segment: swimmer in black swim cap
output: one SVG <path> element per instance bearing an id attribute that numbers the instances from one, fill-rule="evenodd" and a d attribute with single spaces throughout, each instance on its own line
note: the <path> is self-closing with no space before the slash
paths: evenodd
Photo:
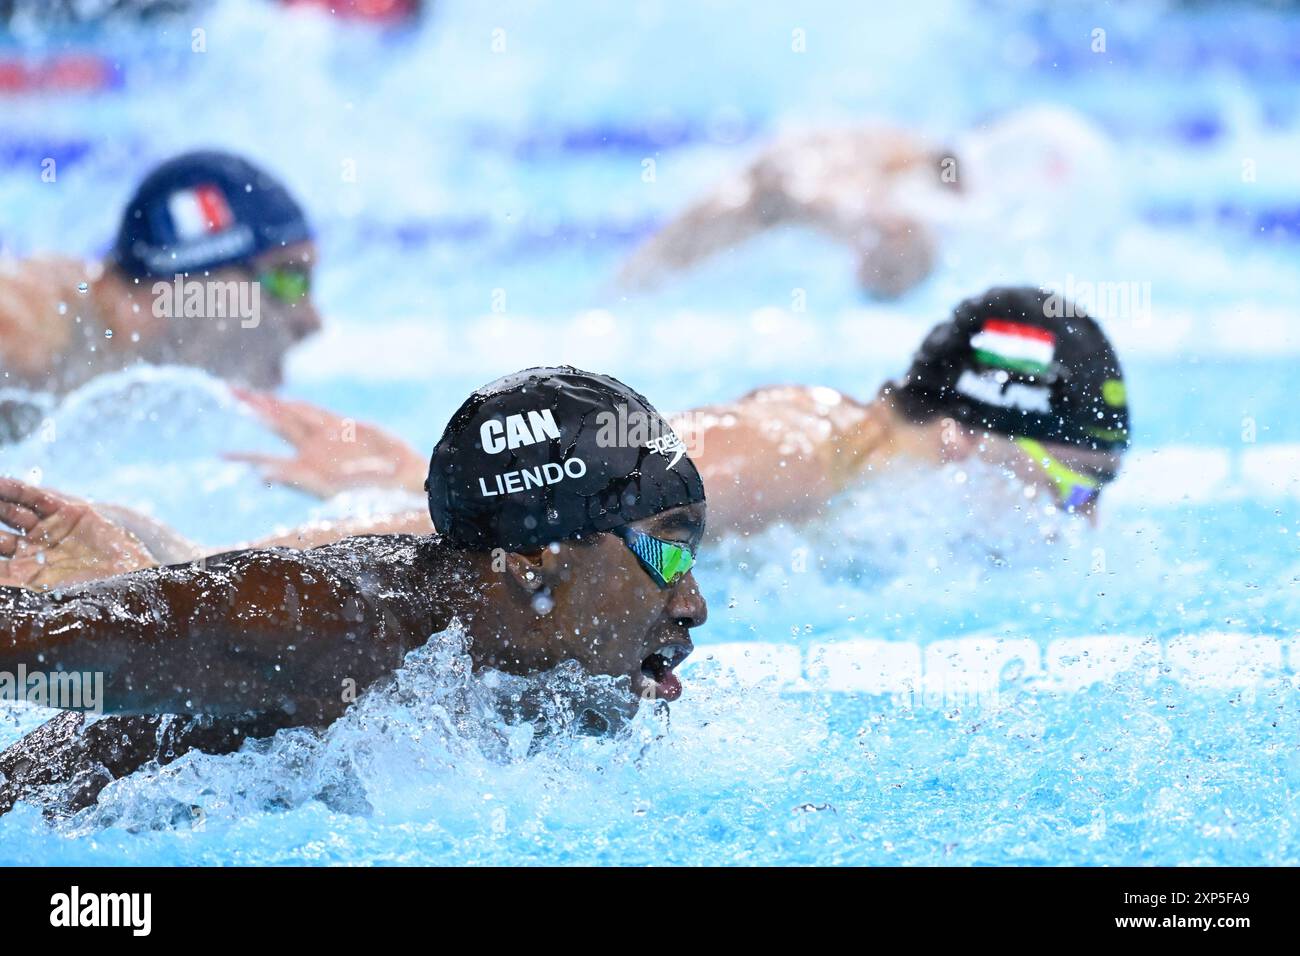
<path id="1" fill-rule="evenodd" d="M 735 402 L 695 411 L 698 466 L 712 489 L 711 526 L 724 530 L 749 529 L 777 520 L 799 520 L 816 516 L 833 495 L 894 467 L 930 467 L 974 457 L 1016 474 L 1030 495 L 1045 505 L 1092 518 L 1103 487 L 1116 477 L 1131 435 L 1123 374 L 1113 348 L 1097 323 L 1068 301 L 1038 288 L 993 288 L 958 304 L 951 317 L 931 330 L 902 379 L 884 383 L 874 400 L 865 403 L 825 387 L 779 386 L 758 389 Z"/>
<path id="2" fill-rule="evenodd" d="M 707 610 L 691 570 L 706 521 L 701 476 L 664 421 L 642 396 L 611 378 L 565 367 L 518 372 L 479 390 L 457 412 L 434 452 L 428 478 L 428 499 L 444 535 L 371 535 L 305 551 L 258 550 L 227 553 L 197 564 L 147 569 L 53 592 L 0 587 L 0 629 L 10 637 L 0 648 L 0 669 L 47 667 L 105 673 L 102 708 L 108 713 L 203 715 L 243 723 L 319 726 L 338 718 L 349 705 L 340 688 L 363 689 L 398 668 L 407 653 L 458 620 L 465 629 L 474 665 L 524 675 L 574 660 L 588 672 L 625 678 L 628 693 L 673 701 L 683 690 L 673 669 L 692 651 L 690 631 L 706 622 Z M 158 731 L 145 717 L 140 733 Z M 207 726 L 203 749 L 214 746 Z"/>
<path id="3" fill-rule="evenodd" d="M 933 466 L 974 456 L 1015 473 L 1038 502 L 1091 517 L 1103 487 L 1116 476 L 1130 437 L 1125 381 L 1114 349 L 1096 322 L 1061 296 L 1031 287 L 994 288 L 960 303 L 927 337 L 901 381 L 886 381 L 872 401 L 861 401 L 832 388 L 801 385 L 763 386 L 732 402 L 680 412 L 671 419 L 710 490 L 710 529 L 718 534 L 748 531 L 771 522 L 814 519 L 836 493 L 870 480 L 887 467 Z M 241 456 L 259 465 L 268 480 L 279 480 L 327 496 L 358 486 L 419 488 L 417 455 L 400 441 L 368 425 L 364 442 L 342 443 L 343 420 L 323 410 L 263 397 L 256 406 L 269 425 L 297 447 L 293 457 Z M 422 528 L 423 512 L 390 517 L 393 527 Z"/>
<path id="4" fill-rule="evenodd" d="M 98 375 L 140 363 L 192 365 L 237 383 L 268 389 L 281 383 L 284 356 L 293 345 L 319 330 L 321 323 L 309 293 L 317 255 L 310 226 L 299 204 L 273 176 L 240 156 L 211 151 L 186 153 L 161 164 L 144 178 L 126 204 L 113 249 L 103 262 L 90 264 L 67 258 L 42 257 L 0 265 L 0 384 L 61 394 Z"/>
<path id="5" fill-rule="evenodd" d="M 929 334 L 902 380 L 886 382 L 869 403 L 825 387 L 794 385 L 762 387 L 731 403 L 686 411 L 671 419 L 675 433 L 658 441 L 686 442 L 710 494 L 710 529 L 720 535 L 753 530 L 773 522 L 815 519 L 835 495 L 891 469 L 932 467 L 974 457 L 1014 473 L 1035 504 L 1095 518 L 1098 498 L 1117 474 L 1130 437 L 1124 376 L 1113 349 L 1098 325 L 1070 302 L 1036 288 L 995 288 L 963 302 Z M 0 533 L 0 584 L 54 587 L 109 575 L 151 551 L 157 564 L 201 554 L 192 546 L 173 547 L 175 535 L 121 509 L 84 515 L 85 503 L 14 481 L 0 481 L 0 520 L 27 534 L 22 540 Z M 425 479 L 415 452 L 373 426 L 355 425 L 352 443 L 338 440 L 349 431 L 339 417 L 310 406 L 260 395 L 255 406 L 298 450 L 289 460 L 249 455 L 268 475 L 327 496 L 358 484 L 416 490 Z M 504 445 L 479 472 L 438 469 L 438 483 L 429 486 L 433 519 L 472 541 L 484 519 L 472 519 L 476 507 L 506 530 L 550 512 L 531 508 L 509 522 L 506 517 L 554 481 L 578 488 L 562 460 L 534 461 L 493 424 L 475 440 L 472 421 L 464 420 L 454 447 L 476 440 L 484 447 Z M 429 533 L 429 512 L 411 511 L 356 521 L 319 522 L 261 542 L 260 546 L 312 547 L 359 533 Z M 139 539 L 165 541 L 163 548 L 142 547 Z M 592 507 L 594 501 L 569 501 L 564 508 Z M 434 463 L 446 458 L 446 438 Z M 494 511 L 504 492 L 510 503 Z M 457 418 L 472 414 L 473 400 Z"/>

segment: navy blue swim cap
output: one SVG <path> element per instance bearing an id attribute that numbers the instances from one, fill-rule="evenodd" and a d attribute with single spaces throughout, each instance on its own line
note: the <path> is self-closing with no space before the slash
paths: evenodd
<path id="1" fill-rule="evenodd" d="M 126 207 L 112 256 L 124 273 L 137 278 L 162 277 L 212 269 L 247 260 L 273 249 L 313 238 L 301 208 L 278 181 L 245 159 L 221 152 L 207 151 L 184 154 L 162 164 L 144 179 Z"/>

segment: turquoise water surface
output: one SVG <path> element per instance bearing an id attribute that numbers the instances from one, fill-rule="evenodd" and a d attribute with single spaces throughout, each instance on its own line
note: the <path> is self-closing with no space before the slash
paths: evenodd
<path id="1" fill-rule="evenodd" d="M 725 542 L 704 556 L 698 572 L 712 611 L 671 713 L 646 708 L 613 739 L 567 733 L 562 702 L 593 682 L 565 672 L 543 678 L 561 730 L 543 740 L 497 716 L 494 704 L 520 687 L 498 675 L 457 676 L 458 635 L 442 634 L 323 736 L 282 733 L 270 746 L 228 757 L 193 756 L 111 785 L 98 807 L 53 826 L 27 805 L 0 819 L 0 862 L 42 864 L 507 863 L 1300 864 L 1300 427 L 1292 410 L 1299 359 L 1300 143 L 1300 20 L 1277 14 L 1155 7 L 1096 14 L 943 1 L 870 16 L 851 4 L 813 2 L 789 13 L 742 3 L 444 3 L 416 30 L 385 36 L 249 1 L 222 3 L 202 14 L 208 52 L 192 54 L 190 21 L 69 38 L 113 62 L 116 87 L 96 96 L 0 98 L 0 250 L 98 255 L 108 246 L 123 201 L 146 165 L 194 145 L 243 150 L 285 177 L 317 223 L 323 258 L 317 293 L 328 329 L 292 356 L 285 393 L 383 424 L 427 449 L 470 388 L 523 366 L 566 362 L 619 375 L 667 410 L 726 398 L 771 381 L 817 382 L 869 397 L 956 300 L 994 283 L 1145 282 L 1151 309 L 1106 320 L 1128 375 L 1136 445 L 1096 528 L 1029 511 L 1003 476 L 976 468 L 887 478 L 840 501 L 816 525 Z M 796 230 L 763 237 L 645 296 L 625 297 L 609 285 L 619 261 L 664 218 L 780 129 L 882 116 L 943 139 L 1029 102 L 1073 108 L 1113 142 L 1118 187 L 1106 203 L 1084 202 L 1066 228 L 1028 238 L 992 226 L 951 236 L 935 276 L 895 304 L 862 302 L 845 251 Z M 0 449 L 0 471 L 148 511 L 214 548 L 320 516 L 407 503 L 378 493 L 322 503 L 263 484 L 220 452 L 280 447 L 218 382 L 188 369 L 113 375 L 51 406 L 60 439 Z M 48 715 L 17 708 L 0 713 L 0 743 L 9 743 Z M 4 55 L 48 54 L 35 38 L 10 38 Z M 59 160 L 58 183 L 40 181 L 40 160 Z M 1095 29 L 1106 29 L 1107 52 L 1092 52 Z"/>

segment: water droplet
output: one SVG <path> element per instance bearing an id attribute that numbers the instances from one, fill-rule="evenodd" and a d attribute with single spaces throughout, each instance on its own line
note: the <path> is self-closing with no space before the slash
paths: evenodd
<path id="1" fill-rule="evenodd" d="M 79 293 L 83 294 L 87 294 L 89 290 L 89 285 L 85 282 L 81 282 L 77 287 Z"/>
<path id="2" fill-rule="evenodd" d="M 540 593 L 535 595 L 531 603 L 535 612 L 540 615 L 545 615 L 550 613 L 554 606 L 554 600 L 546 593 Z"/>
<path id="3" fill-rule="evenodd" d="M 58 303 L 57 310 L 59 315 L 66 315 L 68 310 L 67 303 L 62 301 Z"/>
<path id="4" fill-rule="evenodd" d="M 104 329 L 104 337 L 110 340 L 113 336 L 113 331 L 110 329 Z"/>

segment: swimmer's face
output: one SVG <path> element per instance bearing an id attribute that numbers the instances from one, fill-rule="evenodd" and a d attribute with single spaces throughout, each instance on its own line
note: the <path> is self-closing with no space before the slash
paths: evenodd
<path id="1" fill-rule="evenodd" d="M 510 556 L 526 560 L 527 564 L 511 563 L 511 574 L 524 591 L 530 620 L 524 642 L 514 642 L 515 663 L 531 670 L 546 670 L 566 660 L 575 660 L 590 673 L 629 677 L 632 691 L 639 696 L 675 700 L 682 688 L 673 670 L 693 649 L 689 630 L 706 622 L 707 609 L 693 573 L 687 573 L 666 588 L 657 584 L 618 535 L 599 532 L 577 542 L 567 542 L 533 556 Z M 628 526 L 664 541 L 696 548 L 704 532 L 705 506 L 699 504 L 674 508 Z"/>
<path id="2" fill-rule="evenodd" d="M 972 455 L 1014 474 L 1035 497 L 1054 502 L 1059 507 L 1067 507 L 1066 493 L 1052 476 L 1045 464 L 1009 437 L 998 434 L 978 434 L 947 419 L 941 426 L 944 457 L 948 460 L 955 460 Z M 1095 483 L 1101 489 L 1118 475 L 1122 456 L 1117 452 L 1085 449 L 1058 442 L 1042 441 L 1042 449 L 1055 463 Z M 1077 513 L 1090 517 L 1095 517 L 1097 501 L 1095 497 L 1074 509 Z"/>
<path id="3" fill-rule="evenodd" d="M 309 294 L 317 251 L 313 243 L 301 243 L 268 252 L 250 263 L 226 267 L 201 275 L 189 275 L 187 282 L 204 282 L 208 297 L 201 316 L 191 315 L 168 322 L 168 338 L 162 359 L 203 368 L 221 378 L 258 388 L 273 388 L 282 383 L 284 357 L 292 346 L 320 329 L 321 321 Z M 224 302 L 224 308 L 214 311 L 207 306 L 218 297 Z"/>

